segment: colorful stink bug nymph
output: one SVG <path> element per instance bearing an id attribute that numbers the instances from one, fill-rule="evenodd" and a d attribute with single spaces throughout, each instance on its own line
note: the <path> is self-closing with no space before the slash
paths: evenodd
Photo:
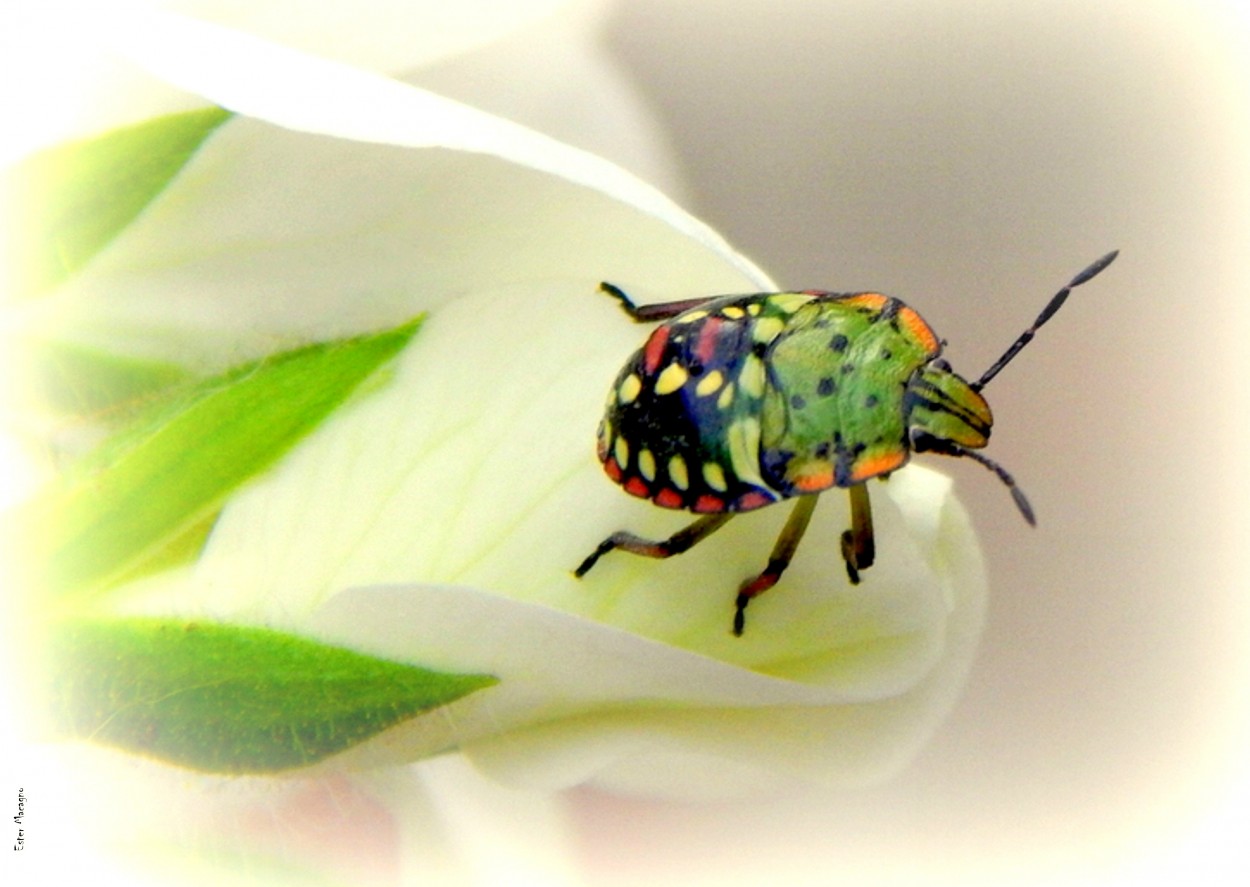
<path id="1" fill-rule="evenodd" d="M 808 524 L 819 493 L 836 486 L 849 490 L 851 526 L 842 534 L 841 549 L 851 584 L 874 562 L 873 526 L 866 481 L 899 469 L 915 451 L 971 458 L 995 473 L 1008 488 L 1026 521 L 1034 524 L 1033 510 L 1009 473 L 977 451 L 988 443 L 993 414 L 980 392 L 1060 308 L 1072 290 L 1104 270 L 1118 254 L 1112 251 L 1079 273 L 1049 301 L 1035 321 L 976 382 L 969 383 L 940 358 L 943 343 L 918 313 L 897 299 L 873 292 L 848 294 L 812 291 L 720 296 L 640 306 L 613 284 L 600 284 L 635 322 L 663 321 L 624 366 L 611 389 L 598 434 L 598 456 L 608 476 L 628 492 L 666 508 L 688 510 L 703 516 L 665 540 L 648 540 L 622 530 L 609 536 L 574 571 L 582 578 L 603 555 L 615 549 L 658 559 L 685 552 L 739 514 L 790 498 L 798 499 L 762 573 L 739 586 L 732 631 L 741 636 L 749 600 L 776 584 L 792 558 Z"/>

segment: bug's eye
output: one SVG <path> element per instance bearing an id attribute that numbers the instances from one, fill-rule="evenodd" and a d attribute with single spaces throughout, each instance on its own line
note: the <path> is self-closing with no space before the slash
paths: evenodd
<path id="1" fill-rule="evenodd" d="M 918 453 L 927 451 L 932 449 L 935 438 L 927 432 L 913 429 L 911 435 L 911 447 L 914 452 Z"/>
<path id="2" fill-rule="evenodd" d="M 951 443 L 929 432 L 914 428 L 911 434 L 911 443 L 912 451 L 916 453 L 933 452 L 944 454 L 951 454 Z"/>
<path id="3" fill-rule="evenodd" d="M 952 368 L 948 361 L 942 358 L 938 358 L 929 363 L 932 368 L 940 371 L 951 372 Z"/>

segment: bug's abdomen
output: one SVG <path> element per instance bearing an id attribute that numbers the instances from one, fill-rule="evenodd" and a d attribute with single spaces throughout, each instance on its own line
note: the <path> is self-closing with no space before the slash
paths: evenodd
<path id="1" fill-rule="evenodd" d="M 764 355 L 769 341 L 782 329 L 783 322 L 759 296 L 714 301 L 660 325 L 621 370 L 610 392 L 599 434 L 599 455 L 607 474 L 630 494 L 651 500 L 660 506 L 709 513 L 752 510 L 783 497 L 760 477 L 760 408 L 766 385 Z"/>

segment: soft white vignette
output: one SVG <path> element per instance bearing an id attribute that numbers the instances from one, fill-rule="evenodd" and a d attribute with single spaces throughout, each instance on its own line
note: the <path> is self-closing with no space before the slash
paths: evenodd
<path id="1" fill-rule="evenodd" d="M 460 510 L 466 499 L 489 505 L 492 498 L 516 493 L 516 482 L 549 484 L 539 472 L 524 473 L 533 458 L 541 465 L 555 454 L 574 466 L 589 460 L 591 427 L 580 438 L 551 429 L 579 428 L 597 414 L 605 385 L 623 354 L 635 343 L 640 331 L 623 323 L 613 308 L 587 290 L 586 282 L 604 276 L 627 282 L 662 298 L 676 287 L 693 292 L 768 286 L 766 280 L 750 264 L 735 257 L 720 240 L 657 193 L 602 161 L 440 100 L 340 69 L 331 71 L 337 90 L 349 85 L 338 97 L 348 106 L 361 107 L 356 95 L 382 96 L 401 112 L 380 124 L 366 115 L 353 121 L 337 116 L 333 102 L 302 108 L 285 103 L 248 108 L 255 96 L 247 89 L 209 94 L 226 105 L 281 120 L 284 124 L 403 145 L 452 144 L 481 154 L 439 154 L 434 177 L 416 176 L 414 189 L 405 191 L 402 169 L 408 156 L 391 148 L 316 139 L 274 130 L 266 124 L 244 119 L 232 122 L 187 171 L 186 175 L 81 278 L 50 299 L 51 317 L 34 319 L 98 344 L 125 342 L 136 351 L 211 366 L 274 349 L 274 341 L 322 337 L 396 321 L 414 310 L 411 292 L 420 288 L 424 308 L 464 292 L 474 293 L 437 312 L 420 336 L 421 346 L 406 354 L 396 372 L 400 378 L 407 372 L 419 387 L 437 370 L 455 367 L 457 359 L 490 357 L 519 337 L 531 348 L 522 365 L 544 371 L 535 379 L 513 371 L 510 361 L 484 374 L 476 362 L 450 390 L 440 384 L 449 406 L 475 404 L 477 418 L 486 417 L 499 444 L 490 466 L 500 473 L 466 488 L 462 478 L 448 490 L 425 484 L 423 505 L 437 499 Z M 837 717 L 822 719 L 812 710 L 811 732 L 850 726 L 863 732 L 863 746 L 847 746 L 834 767 L 843 782 L 875 777 L 904 763 L 952 701 L 966 670 L 979 628 L 984 591 L 979 559 L 959 506 L 949 502 L 941 518 L 953 525 L 954 550 L 917 551 L 903 532 L 897 508 L 915 510 L 909 491 L 930 502 L 946 495 L 947 482 L 926 472 L 909 470 L 890 484 L 891 498 L 876 495 L 882 550 L 891 552 L 873 571 L 876 600 L 839 601 L 825 586 L 842 569 L 834 554 L 806 564 L 807 583 L 798 563 L 788 582 L 822 591 L 803 603 L 816 614 L 807 626 L 807 641 L 827 619 L 858 615 L 870 627 L 880 619 L 899 618 L 902 633 L 937 617 L 950 605 L 960 617 L 944 639 L 931 633 L 890 662 L 894 690 L 912 683 L 937 664 L 912 695 L 898 697 L 896 711 L 882 714 L 885 725 L 893 719 L 922 725 L 902 743 L 882 749 L 871 739 L 883 728 L 855 706 L 844 706 Z M 638 699 L 638 687 L 627 682 L 622 686 L 595 689 L 595 701 L 601 705 L 616 693 L 623 705 L 613 714 L 591 722 L 565 717 L 563 724 L 552 721 L 571 712 L 557 708 L 532 719 L 525 732 L 502 744 L 485 728 L 503 712 L 525 709 L 526 699 L 492 702 L 477 712 L 454 708 L 437 716 L 435 726 L 452 727 L 448 737 L 480 739 L 470 753 L 478 764 L 507 779 L 549 786 L 566 784 L 598 774 L 604 784 L 636 789 L 655 783 L 656 773 L 647 757 L 626 757 L 626 766 L 610 776 L 604 768 L 622 748 L 636 742 L 660 746 L 660 760 L 681 761 L 688 780 L 672 787 L 682 794 L 706 789 L 706 780 L 753 784 L 782 757 L 795 763 L 790 776 L 800 778 L 809 767 L 829 766 L 823 754 L 835 751 L 824 744 L 791 746 L 759 730 L 775 719 L 775 712 L 731 710 L 752 700 L 735 688 L 723 699 L 674 694 L 675 710 L 640 712 L 629 707 Z M 391 439 L 377 433 L 396 431 L 394 415 L 412 421 L 401 400 L 411 392 L 397 384 L 354 406 L 355 431 L 345 422 L 319 446 L 302 447 L 287 466 L 234 503 L 195 580 L 213 594 L 195 606 L 202 612 L 252 616 L 279 625 L 285 620 L 324 636 L 403 658 L 419 635 L 405 631 L 409 620 L 394 618 L 417 599 L 437 602 L 446 590 L 438 586 L 414 589 L 396 599 L 391 592 L 349 591 L 332 598 L 309 626 L 306 610 L 335 589 L 326 579 L 357 579 L 350 567 L 312 582 L 285 581 L 260 609 L 253 600 L 232 601 L 228 590 L 239 587 L 231 571 L 254 569 L 258 561 L 233 554 L 214 559 L 214 553 L 230 546 L 240 535 L 277 544 L 286 551 L 288 567 L 321 548 L 306 530 L 317 525 L 314 506 L 328 507 L 335 517 L 352 497 L 343 495 L 345 480 L 369 480 L 368 474 L 345 479 L 341 470 L 326 471 L 320 462 L 338 446 L 354 452 L 357 464 L 368 460 L 363 443 L 382 443 L 384 453 Z M 513 557 L 473 564 L 444 564 L 413 574 L 402 558 L 364 569 L 359 581 L 392 581 L 450 571 L 456 579 L 489 583 L 501 576 L 501 567 L 553 540 L 562 539 L 571 561 L 560 551 L 564 603 L 583 608 L 626 603 L 623 623 L 679 643 L 690 639 L 665 634 L 664 620 L 683 621 L 689 600 L 670 608 L 671 592 L 660 599 L 621 595 L 622 578 L 607 596 L 596 597 L 586 583 L 574 584 L 565 572 L 614 520 L 629 520 L 635 528 L 662 527 L 665 519 L 639 503 L 627 503 L 591 466 L 562 481 L 584 485 L 585 492 L 566 497 L 575 503 L 604 502 L 604 506 L 564 512 L 564 521 L 529 522 L 546 528 L 539 538 L 517 536 L 506 541 Z M 339 244 L 340 252 L 326 255 L 327 239 L 309 242 L 308 220 L 328 219 L 334 234 L 355 228 L 375 234 L 379 222 L 412 202 L 415 196 L 440 210 L 422 232 L 421 250 L 397 251 L 397 242 Z M 704 621 L 722 626 L 718 652 L 747 657 L 750 649 L 782 649 L 794 639 L 792 624 L 768 634 L 769 612 L 777 616 L 796 606 L 796 593 L 783 600 L 776 591 L 752 607 L 748 642 L 727 637 L 729 588 L 700 596 L 704 605 L 718 612 Z M 596 626 L 594 640 L 619 642 L 623 656 L 634 654 L 640 668 L 654 667 L 656 694 L 662 696 L 666 666 L 687 672 L 704 668 L 729 674 L 729 666 Z M 774 513 L 766 531 L 726 530 L 702 568 L 694 561 L 681 565 L 694 582 L 714 564 L 717 571 L 744 575 L 758 568 L 760 537 L 774 533 L 781 515 Z M 958 581 L 947 587 L 937 586 L 909 601 L 890 587 L 892 569 L 904 576 L 927 556 L 957 560 Z M 543 607 L 491 600 L 504 609 L 485 614 L 551 629 L 554 637 L 586 636 L 587 624 Z M 876 677 L 875 689 L 867 694 L 848 673 L 845 686 L 829 691 L 796 685 L 793 705 L 869 698 L 891 688 Z M 550 436 L 527 436 L 503 406 L 519 404 L 532 410 L 551 404 Z M 309 213 L 288 231 L 257 210 L 253 197 L 262 186 L 265 199 Z M 404 760 L 414 738 L 387 736 L 360 755 L 364 761 Z M 565 669 L 590 664 L 606 679 L 612 677 L 612 643 L 587 645 L 587 657 L 556 664 Z M 493 153 L 540 169 L 569 175 L 573 180 L 605 188 L 625 204 L 604 198 L 562 181 L 501 162 Z M 599 571 L 637 582 L 641 575 L 655 587 L 664 581 L 655 564 L 623 564 L 608 571 L 606 564 Z M 717 766 L 701 771 L 690 766 L 719 737 L 726 745 L 720 751 L 742 771 L 726 772 Z M 185 69 L 190 56 L 145 57 L 151 67 L 183 66 L 184 86 L 195 87 L 199 76 L 213 77 L 213 71 Z M 367 212 L 323 188 L 350 173 L 356 194 L 369 193 Z M 826 506 L 812 532 L 832 540 L 839 531 L 843 507 Z M 504 248 L 483 262 L 480 254 L 458 248 L 468 230 Z M 797 677 L 828 677 L 830 665 L 815 658 L 810 664 L 790 662 L 779 668 Z M 721 724 L 710 724 L 688 709 L 693 701 L 734 703 L 721 714 Z M 529 306 L 536 294 L 533 281 L 551 280 L 537 291 L 546 299 L 542 312 L 505 313 L 501 306 L 520 301 Z M 755 702 L 776 702 L 777 683 L 740 671 L 734 678 L 762 684 Z M 297 154 L 309 170 L 332 169 L 336 176 L 317 182 L 285 167 Z M 413 123 L 434 117 L 457 124 L 454 138 Z M 218 243 L 223 229 L 237 239 L 229 253 L 216 250 L 197 252 L 195 244 Z M 456 310 L 474 334 L 471 352 L 451 329 Z M 457 655 L 467 662 L 481 651 L 461 644 L 441 652 L 452 666 Z M 364 264 L 384 270 L 365 284 L 353 280 L 349 271 Z M 227 279 L 238 301 L 223 307 L 220 288 Z M 544 240 L 554 231 L 574 235 L 554 249 Z M 724 550 L 748 539 L 753 543 L 729 560 Z M 385 420 L 371 429 L 359 421 L 369 411 Z M 372 477 L 384 497 L 396 479 Z M 421 655 L 432 655 L 440 633 L 433 630 Z M 911 515 L 913 526 L 934 520 L 932 511 Z M 383 552 L 402 550 L 402 539 L 379 544 Z M 429 732 L 429 723 L 404 728 L 411 733 Z M 605 338 L 587 342 L 584 329 L 592 329 Z M 309 80 L 302 78 L 291 83 L 298 96 Z M 457 522 L 433 520 L 430 527 L 455 527 Z M 246 40 L 231 52 L 234 59 L 249 48 Z M 427 250 L 438 257 L 436 264 L 422 264 Z M 279 519 L 275 511 L 290 508 L 292 520 Z M 468 527 L 486 538 L 493 527 Z M 431 551 L 410 537 L 409 549 Z M 475 718 L 479 721 L 478 733 L 464 729 Z M 366 298 L 368 303 L 344 304 L 344 299 Z M 142 57 L 147 44 L 128 48 Z M 351 280 L 357 290 L 344 292 L 344 280 Z M 504 656 L 499 664 L 505 669 L 516 665 Z M 420 626 L 422 611 L 416 610 L 411 621 Z M 182 25 L 174 18 L 164 22 L 175 30 Z M 506 640 L 507 625 L 493 627 Z M 740 737 L 755 735 L 759 748 Z M 273 494 L 284 486 L 296 495 Z M 278 534 L 251 531 L 278 527 Z M 281 268 L 280 283 L 269 261 Z M 686 236 L 673 239 L 672 226 Z M 290 305 L 299 304 L 302 312 L 292 314 Z M 427 736 L 416 736 L 417 745 L 428 742 Z M 164 260 L 151 267 L 153 254 Z M 673 782 L 666 766 L 664 783 Z M 587 216 L 595 227 L 583 228 Z M 377 255 L 360 254 L 372 247 Z M 127 298 L 113 298 L 120 289 Z M 582 533 L 560 532 L 571 527 Z"/>
<path id="2" fill-rule="evenodd" d="M 339 807 L 345 790 L 333 777 L 284 781 L 204 778 L 92 746 L 52 747 L 27 744 L 10 718 L 11 706 L 3 705 L 6 784 L 26 786 L 31 840 L 24 855 L 5 854 L 32 878 L 75 877 L 89 869 L 93 883 L 168 883 L 170 878 L 229 876 L 230 883 L 269 883 L 283 872 L 252 871 L 238 860 L 261 849 L 296 866 L 284 874 L 301 880 L 313 871 L 334 882 L 376 883 L 368 869 L 345 872 L 332 856 L 356 857 L 358 834 L 353 835 L 354 810 Z M 365 779 L 362 793 L 383 799 L 399 827 L 400 882 L 417 876 L 422 883 L 573 883 L 576 879 L 560 804 L 544 796 L 510 791 L 481 777 L 455 758 L 444 758 L 405 772 L 390 771 L 383 784 Z M 55 43 L 23 44 L 4 56 L 9 63 L 38 61 L 7 82 L 39 85 L 28 90 L 5 89 L 33 99 L 30 128 L 9 127 L 1 137 L 6 162 L 30 149 L 163 112 L 202 105 L 204 100 L 172 90 L 113 58 L 90 58 L 99 48 L 91 21 L 56 20 Z M 364 14 L 395 3 L 351 4 L 356 43 L 366 50 L 392 35 L 406 35 L 400 56 L 368 59 L 379 70 L 443 57 L 459 49 L 440 25 L 423 57 L 411 38 L 412 30 L 388 19 L 382 28 Z M 5 433 L 3 497 L 7 506 L 35 490 L 43 472 L 26 447 Z M 336 816 L 342 817 L 319 847 L 295 846 L 283 852 L 284 839 L 307 828 L 306 816 Z M 342 49 L 345 29 L 316 26 L 308 4 L 300 4 L 302 14 L 284 23 L 311 27 L 308 36 L 332 34 Z M 511 14 L 540 15 L 549 3 L 508 3 Z M 48 4 L 37 11 L 54 19 L 79 4 Z M 566 21 L 558 23 L 560 39 L 587 38 Z M 429 13 L 431 4 L 406 3 L 400 17 Z M 238 357 L 212 350 L 212 356 L 198 362 L 208 367 Z M 491 28 L 479 28 L 472 40 L 476 45 Z M 6 391 L 16 405 L 25 391 Z M 236 824 L 250 810 L 250 828 Z M 453 19 L 474 4 L 458 4 Z M 20 102 L 8 104 L 23 119 Z M 273 350 L 272 338 L 258 350 Z M 231 864 L 229 847 L 240 853 Z M 600 72 L 582 72 L 594 80 Z M 92 15 L 108 14 L 97 6 Z"/>
<path id="3" fill-rule="evenodd" d="M 555 39 L 585 40 L 608 5 L 602 0 L 472 0 L 451 4 L 427 0 L 362 0 L 348 4 L 327 0 L 271 0 L 262 4 L 221 0 L 47 0 L 43 2 L 6 4 L 0 10 L 0 86 L 9 113 L 22 125 L 7 128 L 0 141 L 0 163 L 6 163 L 35 149 L 145 119 L 154 114 L 200 106 L 203 100 L 191 94 L 174 92 L 142 70 L 101 51 L 100 30 L 125 30 L 128 20 L 146 28 L 145 10 L 167 10 L 255 35 L 314 55 L 370 70 L 394 75 L 438 64 L 492 44 L 519 31 L 557 18 L 571 27 L 555 35 Z"/>

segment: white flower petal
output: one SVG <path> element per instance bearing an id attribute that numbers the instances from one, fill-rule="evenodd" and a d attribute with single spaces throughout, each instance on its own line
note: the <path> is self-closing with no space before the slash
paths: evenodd
<path id="1" fill-rule="evenodd" d="M 163 606 L 291 627 L 371 652 L 436 667 L 497 673 L 501 684 L 383 734 L 337 763 L 395 763 L 457 746 L 501 778 L 557 786 L 585 779 L 645 791 L 719 790 L 777 775 L 852 783 L 879 775 L 906 760 L 949 706 L 967 668 L 982 614 L 984 583 L 975 542 L 945 480 L 911 467 L 873 490 L 879 559 L 860 586 L 848 586 L 836 541 L 847 519 L 844 496 L 827 496 L 784 582 L 751 605 L 745 638 L 729 634 L 737 583 L 761 570 L 786 506 L 743 515 L 692 553 L 665 563 L 613 554 L 580 583 L 569 572 L 608 532 L 623 527 L 661 538 L 691 519 L 626 497 L 604 478 L 593 457 L 593 432 L 610 379 L 642 335 L 594 285 L 606 277 L 647 300 L 770 287 L 762 274 L 665 197 L 612 165 L 519 127 L 383 78 L 175 16 L 155 14 L 145 37 L 122 28 L 114 37 L 154 71 L 256 118 L 225 125 L 171 188 L 77 280 L 39 306 L 56 331 L 149 355 L 211 366 L 274 350 L 275 339 L 316 339 L 391 324 L 430 308 L 430 319 L 391 371 L 301 444 L 279 467 L 231 499 L 191 580 L 196 593 Z"/>
<path id="2" fill-rule="evenodd" d="M 754 266 L 728 249 L 720 236 L 689 216 L 658 191 L 603 159 L 490 115 L 369 72 L 269 43 L 253 36 L 170 15 L 144 13 L 132 20 L 122 20 L 110 37 L 123 54 L 149 69 L 157 77 L 240 113 L 302 132 L 405 147 L 442 147 L 490 154 L 603 191 L 644 211 L 661 217 L 680 230 L 721 252 L 749 275 L 758 274 Z"/>
<path id="3" fill-rule="evenodd" d="M 828 496 L 784 582 L 751 605 L 745 638 L 729 634 L 736 584 L 762 567 L 785 506 L 739 517 L 724 530 L 681 558 L 663 562 L 613 554 L 580 583 L 569 572 L 607 533 L 622 526 L 661 537 L 690 519 L 626 497 L 603 477 L 593 459 L 592 437 L 606 384 L 638 332 L 603 295 L 577 286 L 554 286 L 481 294 L 448 304 L 431 318 L 385 388 L 356 404 L 229 505 L 198 568 L 205 610 L 294 625 L 332 642 L 437 668 L 495 673 L 502 684 L 384 735 L 349 759 L 370 764 L 407 760 L 459 745 L 506 779 L 566 783 L 594 774 L 613 784 L 633 784 L 632 768 L 617 774 L 600 753 L 649 723 L 660 738 L 653 773 L 668 774 L 683 757 L 738 751 L 738 779 L 817 768 L 821 780 L 853 781 L 903 762 L 945 713 L 962 681 L 980 625 L 985 588 L 975 540 L 945 478 L 912 466 L 874 490 L 879 559 L 860 586 L 847 586 L 836 539 L 846 518 L 840 493 Z M 768 724 L 765 744 L 749 728 Z M 576 331 L 594 329 L 594 342 Z"/>

